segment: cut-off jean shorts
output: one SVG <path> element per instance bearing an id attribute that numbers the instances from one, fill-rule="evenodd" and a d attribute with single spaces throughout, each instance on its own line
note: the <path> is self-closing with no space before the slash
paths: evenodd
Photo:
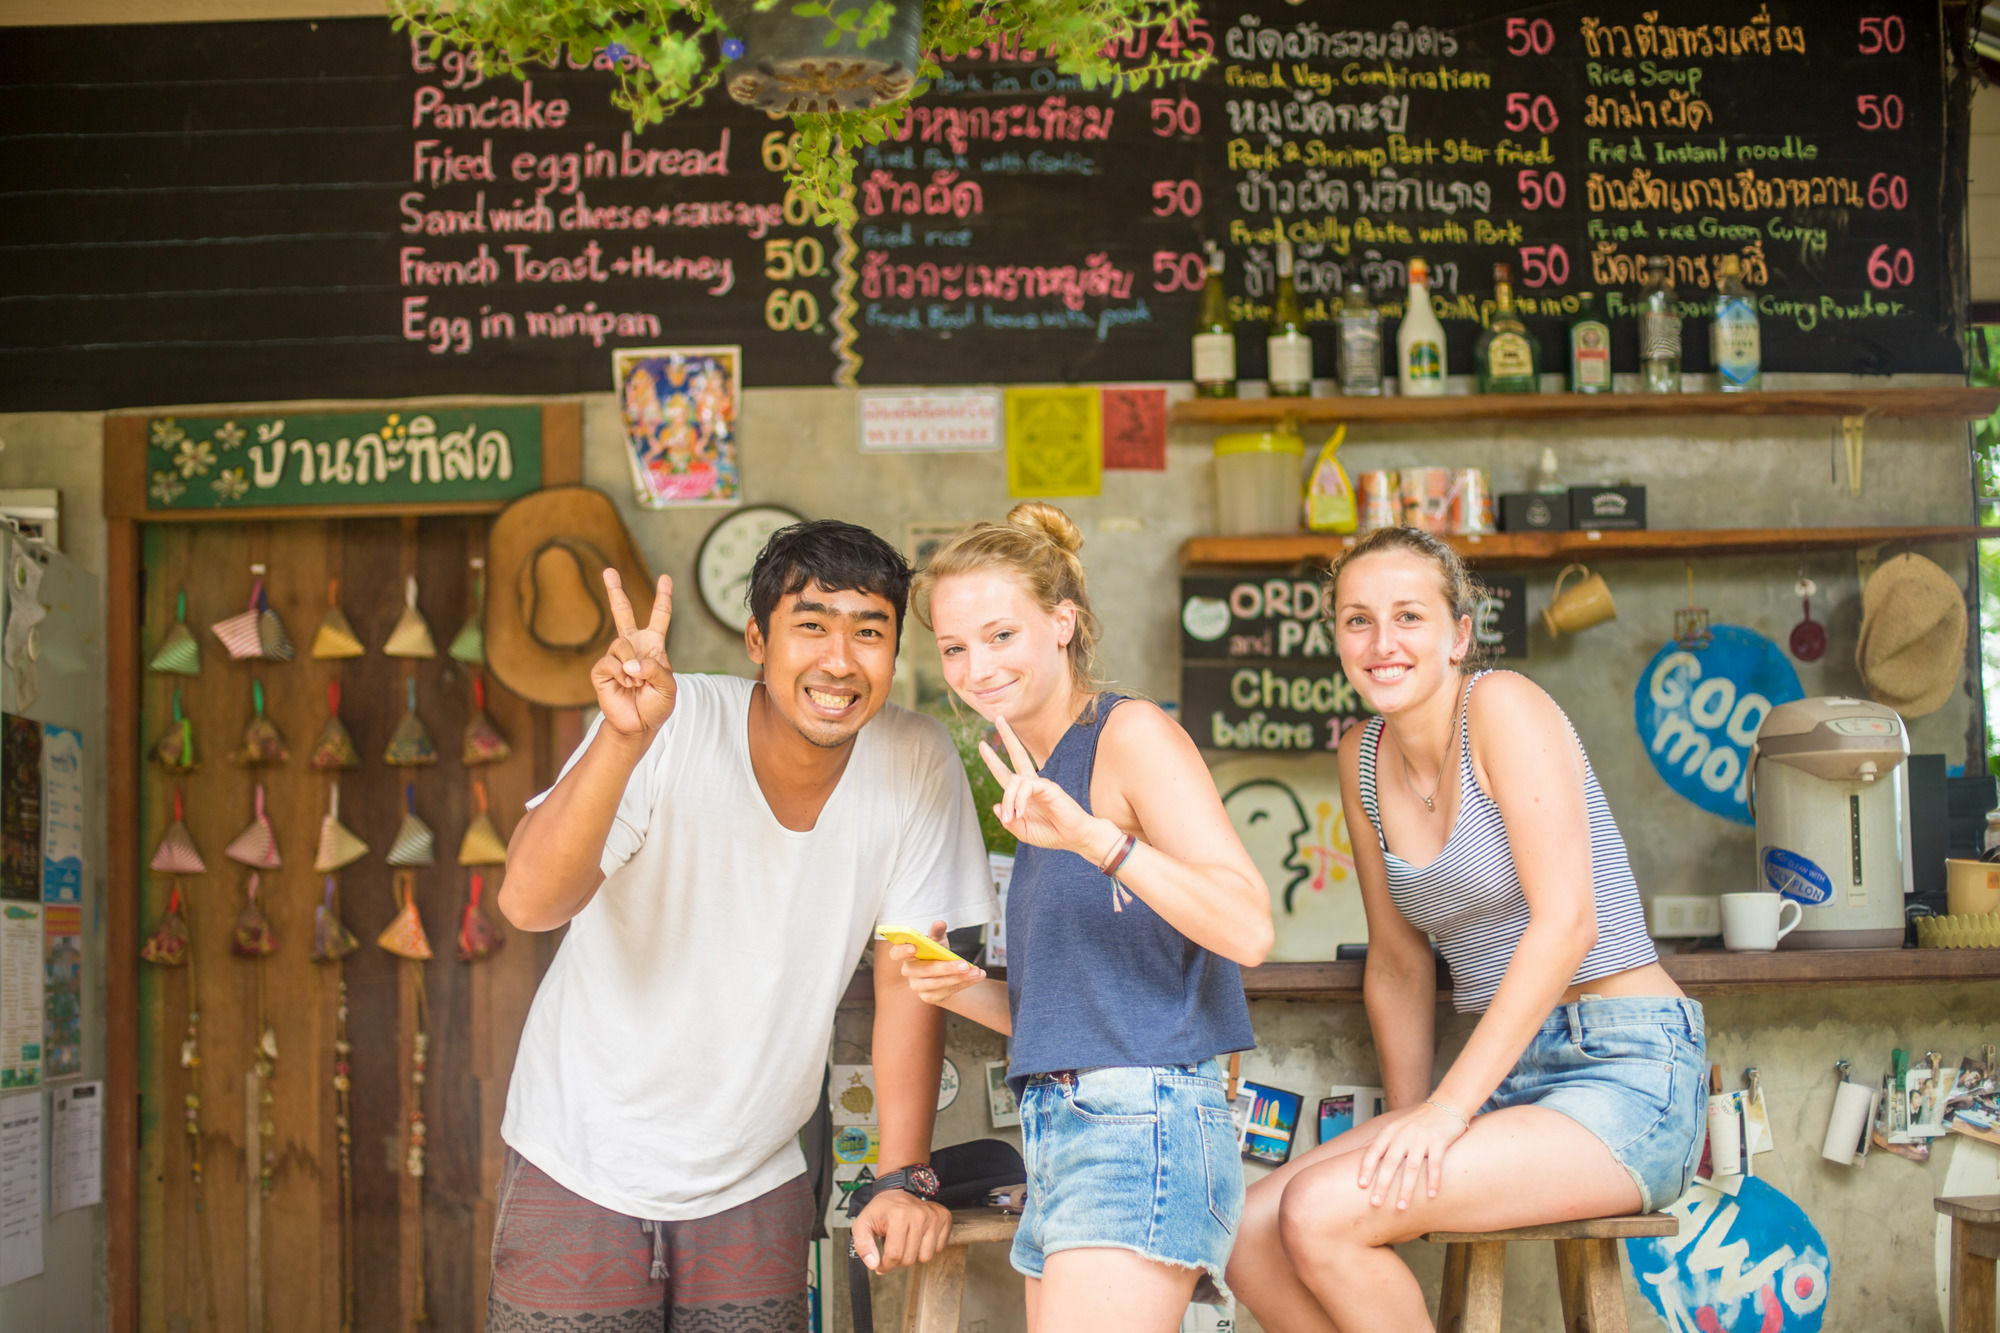
<path id="1" fill-rule="evenodd" d="M 1199 1273 L 1193 1300 L 1221 1305 L 1228 1297 L 1222 1280 L 1243 1209 L 1245 1190 L 1237 1139 L 1217 1061 L 1193 1065 L 1094 1068 L 1030 1076 L 1022 1093 L 1020 1111 L 1029 1188 L 1010 1257 L 1016 1271 L 1039 1279 L 1047 1255 L 1070 1249 L 1116 1248 Z"/>
<path id="2" fill-rule="evenodd" d="M 1705 1022 L 1700 1004 L 1682 997 L 1588 997 L 1555 1009 L 1533 1037 L 1520 1060 L 1481 1109 L 1489 1111 L 1524 1105 L 1551 1108 L 1580 1123 L 1601 1140 L 1638 1186 L 1642 1212 L 1657 1211 L 1680 1198 L 1696 1172 L 1705 1131 Z"/>

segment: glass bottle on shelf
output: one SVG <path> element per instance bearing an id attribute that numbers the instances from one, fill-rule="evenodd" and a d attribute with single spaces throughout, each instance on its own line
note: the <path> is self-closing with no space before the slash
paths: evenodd
<path id="1" fill-rule="evenodd" d="M 1295 288 L 1293 247 L 1285 235 L 1280 220 L 1276 248 L 1277 289 L 1267 329 L 1268 391 L 1271 397 L 1309 397 L 1312 390 L 1312 347 L 1304 323 Z"/>
<path id="2" fill-rule="evenodd" d="M 1722 392 L 1747 392 L 1761 389 L 1761 342 L 1759 320 L 1755 304 L 1742 278 L 1740 259 L 1734 254 L 1721 256 L 1714 313 L 1710 329 L 1711 354 Z"/>
<path id="3" fill-rule="evenodd" d="M 1538 342 L 1525 326 L 1513 304 L 1511 268 L 1507 263 L 1494 264 L 1495 308 L 1474 346 L 1474 361 L 1479 392 L 1486 394 L 1531 394 L 1539 391 L 1540 350 Z"/>
<path id="4" fill-rule="evenodd" d="M 1408 289 L 1404 312 L 1398 328 L 1398 393 L 1405 397 L 1442 396 L 1446 390 L 1447 359 L 1444 332 L 1431 304 L 1426 261 L 1414 257 L 1408 263 Z"/>
<path id="5" fill-rule="evenodd" d="M 1539 460 L 1530 478 L 1532 490 L 1538 494 L 1555 495 L 1565 494 L 1567 489 L 1563 481 L 1556 452 L 1552 446 L 1545 445 L 1542 449 Z"/>
<path id="6" fill-rule="evenodd" d="M 1236 394 L 1236 332 L 1229 324 L 1229 294 L 1222 289 L 1222 251 L 1210 240 L 1205 274 L 1201 283 L 1201 307 L 1194 319 L 1194 395 L 1198 398 L 1234 398 Z"/>
<path id="7" fill-rule="evenodd" d="M 1648 393 L 1677 393 L 1681 387 L 1681 321 L 1677 309 L 1677 296 L 1667 258 L 1661 255 L 1653 255 L 1647 259 L 1639 320 L 1641 388 Z"/>
<path id="8" fill-rule="evenodd" d="M 1355 281 L 1348 284 L 1342 306 L 1337 316 L 1339 389 L 1344 396 L 1379 396 L 1383 389 L 1381 329 L 1381 313 L 1372 303 L 1363 282 Z"/>
<path id="9" fill-rule="evenodd" d="M 1579 295 L 1579 307 L 1568 325 L 1569 361 L 1569 388 L 1571 392 L 1590 394 L 1613 392 L 1613 384 L 1609 329 L 1600 312 L 1594 292 L 1584 292 Z"/>

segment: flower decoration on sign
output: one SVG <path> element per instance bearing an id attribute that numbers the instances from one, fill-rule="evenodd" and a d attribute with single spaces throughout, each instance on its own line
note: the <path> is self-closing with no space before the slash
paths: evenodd
<path id="1" fill-rule="evenodd" d="M 250 485 L 242 467 L 221 470 L 211 482 L 211 489 L 224 501 L 240 500 L 249 491 Z"/>
<path id="2" fill-rule="evenodd" d="M 213 432 L 217 443 L 223 452 L 231 452 L 240 447 L 245 437 L 245 431 L 232 420 L 227 420 Z"/>
<path id="3" fill-rule="evenodd" d="M 150 495 L 164 504 L 170 504 L 185 492 L 187 488 L 173 473 L 166 471 L 155 471 L 151 476 Z"/>
<path id="4" fill-rule="evenodd" d="M 212 444 L 207 441 L 196 441 L 184 438 L 178 442 L 174 463 L 184 479 L 197 476 L 205 476 L 217 461 Z"/>
<path id="5" fill-rule="evenodd" d="M 161 418 L 151 423 L 151 432 L 153 444 L 170 448 L 184 437 L 184 432 L 172 418 Z"/>

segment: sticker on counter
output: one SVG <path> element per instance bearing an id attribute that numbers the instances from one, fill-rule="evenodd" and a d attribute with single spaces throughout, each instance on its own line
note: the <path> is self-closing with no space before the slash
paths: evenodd
<path id="1" fill-rule="evenodd" d="M 1774 707 L 1804 697 L 1798 677 L 1783 651 L 1767 637 L 1742 626 L 1713 625 L 1711 643 L 1696 652 L 1669 641 L 1642 670 L 1634 696 L 1635 726 L 1653 767 L 1671 790 L 1708 812 L 1746 826 L 1754 822 L 1748 806 L 1748 756 L 1762 722 Z"/>
<path id="2" fill-rule="evenodd" d="M 876 1126 L 847 1125 L 835 1130 L 833 1142 L 833 1154 L 836 1161 L 845 1164 L 876 1163 L 879 1157 L 880 1131 Z"/>
<path id="3" fill-rule="evenodd" d="M 1831 879 L 1818 865 L 1806 857 L 1782 848 L 1768 846 L 1762 853 L 1763 876 L 1770 888 L 1783 896 L 1809 906 L 1821 905 L 1831 901 L 1834 892 Z"/>

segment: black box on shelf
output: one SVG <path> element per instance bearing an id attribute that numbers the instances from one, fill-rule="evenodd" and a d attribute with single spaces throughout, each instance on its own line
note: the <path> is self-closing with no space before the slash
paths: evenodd
<path id="1" fill-rule="evenodd" d="M 1569 489 L 1570 527 L 1577 530 L 1641 530 L 1646 528 L 1646 492 L 1643 486 L 1614 485 L 1610 486 L 1574 486 Z"/>
<path id="2" fill-rule="evenodd" d="M 1499 495 L 1499 529 L 1504 532 L 1543 531 L 1562 531 L 1570 529 L 1571 497 L 1565 493 L 1530 493 L 1507 493 Z"/>

